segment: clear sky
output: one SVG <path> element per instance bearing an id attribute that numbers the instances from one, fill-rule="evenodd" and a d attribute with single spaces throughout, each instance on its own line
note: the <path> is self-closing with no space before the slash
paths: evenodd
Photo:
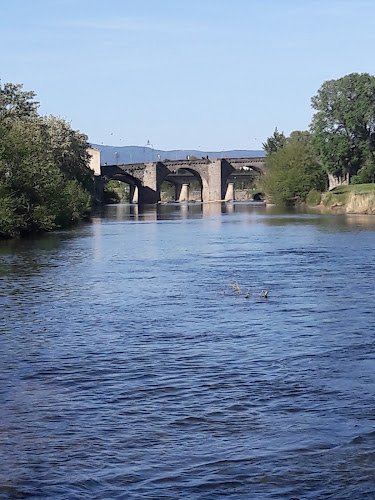
<path id="1" fill-rule="evenodd" d="M 308 129 L 312 114 L 310 100 L 325 80 L 338 78 L 352 72 L 375 74 L 375 0 L 33 0 L 0 0 L 0 78 L 2 82 L 23 83 L 25 90 L 34 90 L 41 104 L 40 113 L 64 117 L 73 127 L 87 134 L 91 142 L 116 146 L 135 145 L 143 146 L 149 141 L 157 149 L 198 149 L 207 150 L 242 149 L 262 149 L 262 144 L 276 127 L 287 134 L 296 129 Z"/>

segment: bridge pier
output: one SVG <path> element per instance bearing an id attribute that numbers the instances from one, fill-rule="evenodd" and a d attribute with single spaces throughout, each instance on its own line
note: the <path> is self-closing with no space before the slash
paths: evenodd
<path id="1" fill-rule="evenodd" d="M 158 162 L 112 165 L 101 166 L 101 174 L 104 179 L 116 179 L 124 181 L 131 185 L 131 202 L 141 204 L 153 204 L 161 201 L 161 186 L 165 178 L 176 185 L 176 201 L 189 201 L 189 187 L 194 178 L 199 180 L 201 188 L 203 202 L 226 201 L 235 200 L 234 181 L 249 175 L 253 177 L 261 173 L 264 163 L 264 158 L 258 158 L 225 158 L 211 159 L 207 158 Z"/>
<path id="2" fill-rule="evenodd" d="M 189 184 L 185 183 L 183 183 L 181 187 L 180 192 L 178 199 L 179 202 L 185 202 L 189 201 Z"/>
<path id="3" fill-rule="evenodd" d="M 227 189 L 227 182 L 228 178 L 234 169 L 228 161 L 224 159 L 217 159 L 215 160 L 210 160 L 207 167 L 206 174 L 203 172 L 201 176 L 202 178 L 202 184 L 203 190 L 202 194 L 203 202 L 220 201 L 225 200 Z"/>
<path id="4" fill-rule="evenodd" d="M 95 204 L 100 204 L 103 202 L 104 196 L 105 178 L 102 176 L 98 175 L 94 175 L 94 177 L 91 192 L 93 199 Z"/>
<path id="5" fill-rule="evenodd" d="M 235 200 L 234 187 L 234 183 L 230 182 L 229 181 L 227 188 L 225 197 L 225 201 L 233 201 Z"/>
<path id="6" fill-rule="evenodd" d="M 136 204 L 138 204 L 139 200 L 139 190 L 137 185 L 136 184 L 132 184 L 131 186 L 130 184 L 130 202 Z"/>

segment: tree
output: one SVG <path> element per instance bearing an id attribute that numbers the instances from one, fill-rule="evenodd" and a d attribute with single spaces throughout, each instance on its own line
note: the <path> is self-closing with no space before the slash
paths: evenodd
<path id="1" fill-rule="evenodd" d="M 351 184 L 356 184 L 375 183 L 375 158 L 373 153 L 370 153 L 365 163 L 351 179 Z"/>
<path id="2" fill-rule="evenodd" d="M 279 133 L 277 127 L 276 127 L 274 132 L 272 136 L 268 138 L 266 142 L 262 144 L 263 147 L 267 154 L 268 155 L 269 155 L 276 152 L 285 145 L 286 138 L 283 132 Z"/>
<path id="3" fill-rule="evenodd" d="M 23 85 L 8 83 L 2 84 L 0 80 L 0 120 L 18 119 L 37 116 L 37 111 L 39 104 L 38 102 L 34 101 L 35 93 L 31 91 L 22 91 Z"/>
<path id="4" fill-rule="evenodd" d="M 87 188 L 92 178 L 92 172 L 88 167 L 90 157 L 88 151 L 88 136 L 72 129 L 69 123 L 62 119 L 51 115 L 41 119 L 44 132 L 45 143 L 50 152 L 51 158 L 68 179 L 76 179 Z"/>
<path id="5" fill-rule="evenodd" d="M 35 93 L 22 91 L 22 85 L 5 84 L 0 86 L 0 236 L 14 236 L 42 230 L 49 230 L 59 227 L 65 227 L 89 213 L 91 202 L 89 191 L 92 173 L 88 166 L 89 160 L 87 136 L 71 129 L 70 125 L 62 119 L 51 117 L 40 117 L 37 113 L 38 102 L 34 102 Z"/>
<path id="6" fill-rule="evenodd" d="M 365 165 L 369 157 L 375 150 L 375 77 L 365 73 L 361 74 L 353 73 L 336 80 L 330 80 L 323 83 L 316 96 L 311 99 L 312 106 L 316 111 L 312 119 L 311 128 L 314 147 L 325 170 L 338 178 L 354 175 Z"/>
<path id="7" fill-rule="evenodd" d="M 326 175 L 317 160 L 313 150 L 309 133 L 305 132 L 295 131 L 286 139 L 282 148 L 266 157 L 265 166 L 265 172 L 261 178 L 259 187 L 266 193 L 267 197 L 277 204 L 294 205 L 304 202 L 309 192 L 313 189 L 321 191 L 325 189 L 326 181 Z"/>
<path id="8" fill-rule="evenodd" d="M 81 217 L 88 214 L 90 207 L 90 195 L 77 180 L 70 179 L 61 171 L 45 141 L 45 130 L 42 121 L 38 118 L 24 120 L 15 120 L 7 127 L 5 135 L 1 137 L 2 146 L 0 157 L 0 236 L 14 236 L 42 230 L 49 230 L 59 227 L 67 226 Z"/>

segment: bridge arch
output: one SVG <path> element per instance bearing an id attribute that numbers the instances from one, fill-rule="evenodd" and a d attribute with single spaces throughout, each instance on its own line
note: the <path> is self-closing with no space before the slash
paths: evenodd
<path id="1" fill-rule="evenodd" d="M 139 203 L 139 192 L 142 186 L 142 184 L 140 180 L 124 172 L 120 173 L 116 173 L 112 175 L 110 179 L 107 179 L 107 183 L 110 180 L 116 180 L 128 184 L 130 189 L 130 194 L 129 199 L 130 203 Z"/>
<path id="2" fill-rule="evenodd" d="M 191 189 L 194 188 L 199 191 L 199 195 L 192 198 L 195 201 L 202 201 L 203 194 L 203 190 L 209 186 L 205 178 L 201 176 L 199 172 L 196 170 L 187 166 L 183 166 L 185 167 L 170 171 L 165 177 L 163 181 L 175 185 L 175 201 L 190 201 Z"/>
<path id="3" fill-rule="evenodd" d="M 197 182 L 200 190 L 200 197 L 203 202 L 225 200 L 229 182 L 238 176 L 250 178 L 260 175 L 264 165 L 264 158 L 223 158 L 211 159 L 202 157 L 201 159 L 190 159 L 170 161 L 166 160 L 155 162 L 127 164 L 105 165 L 101 166 L 101 176 L 110 179 L 117 179 L 128 183 L 134 191 L 132 201 L 137 202 L 137 191 L 139 204 L 152 204 L 161 201 L 161 187 L 164 181 L 173 182 L 176 186 L 177 195 L 184 185 L 187 192 L 187 186 L 193 182 Z M 186 174 L 186 179 L 180 175 L 181 171 Z M 172 177 L 178 172 L 175 178 Z"/>
<path id="4" fill-rule="evenodd" d="M 258 192 L 253 195 L 253 201 L 257 201 L 262 202 L 264 201 L 265 197 L 264 193 L 260 192 Z"/>

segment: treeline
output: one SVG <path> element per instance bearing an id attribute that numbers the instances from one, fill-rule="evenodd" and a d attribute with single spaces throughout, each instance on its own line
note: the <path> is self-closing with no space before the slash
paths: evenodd
<path id="1" fill-rule="evenodd" d="M 353 73 L 336 80 L 325 81 L 311 101 L 312 107 L 315 111 L 309 131 L 295 131 L 287 137 L 276 129 L 263 145 L 267 155 L 265 173 L 260 182 L 260 187 L 272 202 L 289 205 L 305 202 L 309 193 L 319 192 L 337 185 L 350 183 L 354 184 L 375 183 L 375 77 L 365 73 L 361 74 Z"/>
<path id="2" fill-rule="evenodd" d="M 60 118 L 52 116 L 45 117 L 38 114 L 39 103 L 35 101 L 35 94 L 31 91 L 24 91 L 21 84 L 0 83 L 0 237 L 22 236 L 31 233 L 67 227 L 76 221 L 89 215 L 91 204 L 90 191 L 93 173 L 89 168 L 88 139 L 86 135 L 72 129 L 69 123 Z"/>

